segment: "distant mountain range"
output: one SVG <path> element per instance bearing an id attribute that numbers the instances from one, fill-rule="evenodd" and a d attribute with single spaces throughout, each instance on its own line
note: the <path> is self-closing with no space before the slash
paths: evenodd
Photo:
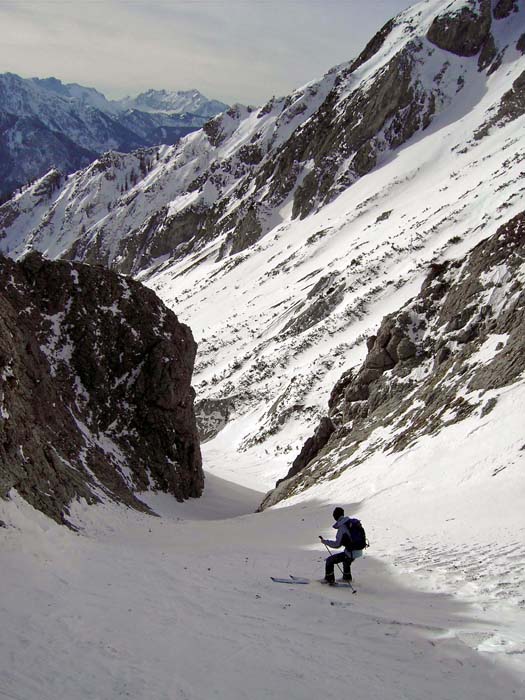
<path id="1" fill-rule="evenodd" d="M 133 98 L 127 97 L 119 101 L 111 102 L 120 109 L 132 109 L 150 113 L 185 114 L 197 115 L 210 118 L 226 110 L 229 106 L 217 100 L 209 100 L 197 90 L 181 91 L 174 92 L 165 90 L 148 90 Z"/>
<path id="2" fill-rule="evenodd" d="M 101 153 L 111 150 L 125 152 L 161 144 L 174 144 L 183 136 L 201 127 L 210 118 L 227 109 L 228 105 L 215 100 L 209 100 L 197 90 L 172 92 L 164 90 L 149 90 L 134 98 L 128 97 L 121 100 L 109 100 L 97 90 L 76 84 L 65 84 L 55 78 L 38 78 L 24 79 L 12 73 L 0 74 L 0 198 L 5 197 L 15 189 L 42 175 L 52 167 L 56 167 L 66 174 L 90 164 Z"/>

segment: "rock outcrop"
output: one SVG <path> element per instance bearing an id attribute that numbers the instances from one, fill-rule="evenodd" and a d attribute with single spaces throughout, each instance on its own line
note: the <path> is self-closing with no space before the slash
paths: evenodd
<path id="1" fill-rule="evenodd" d="M 329 439 L 335 430 L 334 422 L 329 417 L 325 416 L 321 420 L 313 436 L 306 441 L 300 453 L 294 461 L 288 473 L 284 479 L 277 481 L 276 487 L 290 479 L 301 471 L 321 450 L 327 443 Z"/>
<path id="2" fill-rule="evenodd" d="M 512 89 L 504 94 L 497 110 L 475 133 L 475 138 L 479 140 L 486 136 L 492 128 L 501 126 L 522 116 L 525 112 L 525 69 L 513 83 Z"/>
<path id="3" fill-rule="evenodd" d="M 68 522 L 68 505 L 80 497 L 91 503 L 110 498 L 140 509 L 147 509 L 134 493 L 150 488 L 167 491 L 180 500 L 201 494 L 203 483 L 200 452 L 193 409 L 194 394 L 190 384 L 196 348 L 191 332 L 152 292 L 140 284 L 99 267 L 45 260 L 34 252 L 19 263 L 0 257 L 0 497 L 7 498 L 12 488 L 36 508 L 59 522 Z"/>
<path id="4" fill-rule="evenodd" d="M 495 19 L 503 19 L 509 16 L 513 12 L 518 12 L 518 0 L 498 0 L 493 10 L 493 14 Z"/>
<path id="5" fill-rule="evenodd" d="M 440 48 L 460 56 L 469 57 L 477 55 L 489 37 L 491 25 L 491 0 L 476 0 L 471 8 L 466 4 L 457 10 L 447 11 L 437 16 L 432 23 L 427 34 L 429 41 Z"/>
<path id="6" fill-rule="evenodd" d="M 225 427 L 228 422 L 230 415 L 234 410 L 237 397 L 234 396 L 217 399 L 204 399 L 195 403 L 195 411 L 200 441 L 204 442 L 212 439 Z"/>
<path id="7" fill-rule="evenodd" d="M 503 225 L 494 235 L 477 245 L 465 259 L 433 265 L 417 297 L 399 312 L 385 317 L 377 333 L 368 339 L 366 357 L 361 367 L 346 372 L 333 389 L 329 403 L 329 413 L 321 422 L 314 436 L 305 445 L 288 476 L 267 497 L 261 507 L 266 507 L 303 490 L 315 483 L 335 476 L 342 470 L 362 461 L 374 451 L 402 451 L 424 435 L 435 433 L 476 413 L 482 418 L 496 406 L 498 390 L 519 380 L 525 371 L 525 211 Z M 319 433 L 326 435 L 327 420 L 336 427 L 325 440 L 318 440 Z"/>

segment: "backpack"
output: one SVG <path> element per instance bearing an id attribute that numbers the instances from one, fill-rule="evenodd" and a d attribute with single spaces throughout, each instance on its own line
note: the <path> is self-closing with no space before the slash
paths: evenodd
<path id="1" fill-rule="evenodd" d="M 343 535 L 342 542 L 346 549 L 351 550 L 349 551 L 361 550 L 369 546 L 364 529 L 359 519 L 351 518 L 347 524 L 350 533 L 345 532 Z"/>

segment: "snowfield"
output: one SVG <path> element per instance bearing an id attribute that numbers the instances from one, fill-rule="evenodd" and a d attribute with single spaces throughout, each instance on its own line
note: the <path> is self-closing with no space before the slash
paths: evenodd
<path id="1" fill-rule="evenodd" d="M 209 444 L 204 454 L 208 472 L 205 496 L 182 504 L 163 494 L 142 494 L 161 517 L 148 516 L 113 504 L 73 508 L 72 519 L 79 529 L 77 534 L 56 525 L 35 511 L 13 492 L 11 502 L 0 502 L 0 543 L 1 559 L 0 696 L 17 700 L 98 699 L 190 700 L 267 698 L 301 700 L 346 697 L 381 700 L 488 700 L 525 697 L 525 523 L 512 504 L 524 501 L 523 460 L 510 464 L 504 447 L 512 434 L 518 439 L 525 403 L 525 383 L 511 386 L 482 425 L 470 419 L 454 426 L 455 436 L 425 438 L 398 465 L 394 456 L 380 456 L 264 513 L 254 514 L 267 478 L 263 464 L 249 465 L 251 489 L 220 477 L 231 470 L 231 455 Z M 330 532 L 332 506 L 342 499 L 347 511 L 363 519 L 372 547 L 353 567 L 356 596 L 347 588 L 330 589 L 316 582 L 322 575 L 325 552 L 316 537 Z M 309 586 L 272 583 L 269 575 L 286 576 L 291 573 L 313 579 Z M 234 465 L 241 474 L 243 467 L 241 454 Z M 515 405 L 514 420 L 509 421 L 509 404 Z"/>

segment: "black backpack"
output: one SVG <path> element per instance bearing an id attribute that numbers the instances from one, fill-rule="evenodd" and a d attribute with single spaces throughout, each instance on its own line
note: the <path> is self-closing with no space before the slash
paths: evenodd
<path id="1" fill-rule="evenodd" d="M 342 542 L 346 549 L 353 551 L 357 550 L 361 550 L 369 546 L 364 529 L 359 519 L 352 518 L 347 522 L 347 526 L 350 533 L 346 532 L 343 535 Z"/>

